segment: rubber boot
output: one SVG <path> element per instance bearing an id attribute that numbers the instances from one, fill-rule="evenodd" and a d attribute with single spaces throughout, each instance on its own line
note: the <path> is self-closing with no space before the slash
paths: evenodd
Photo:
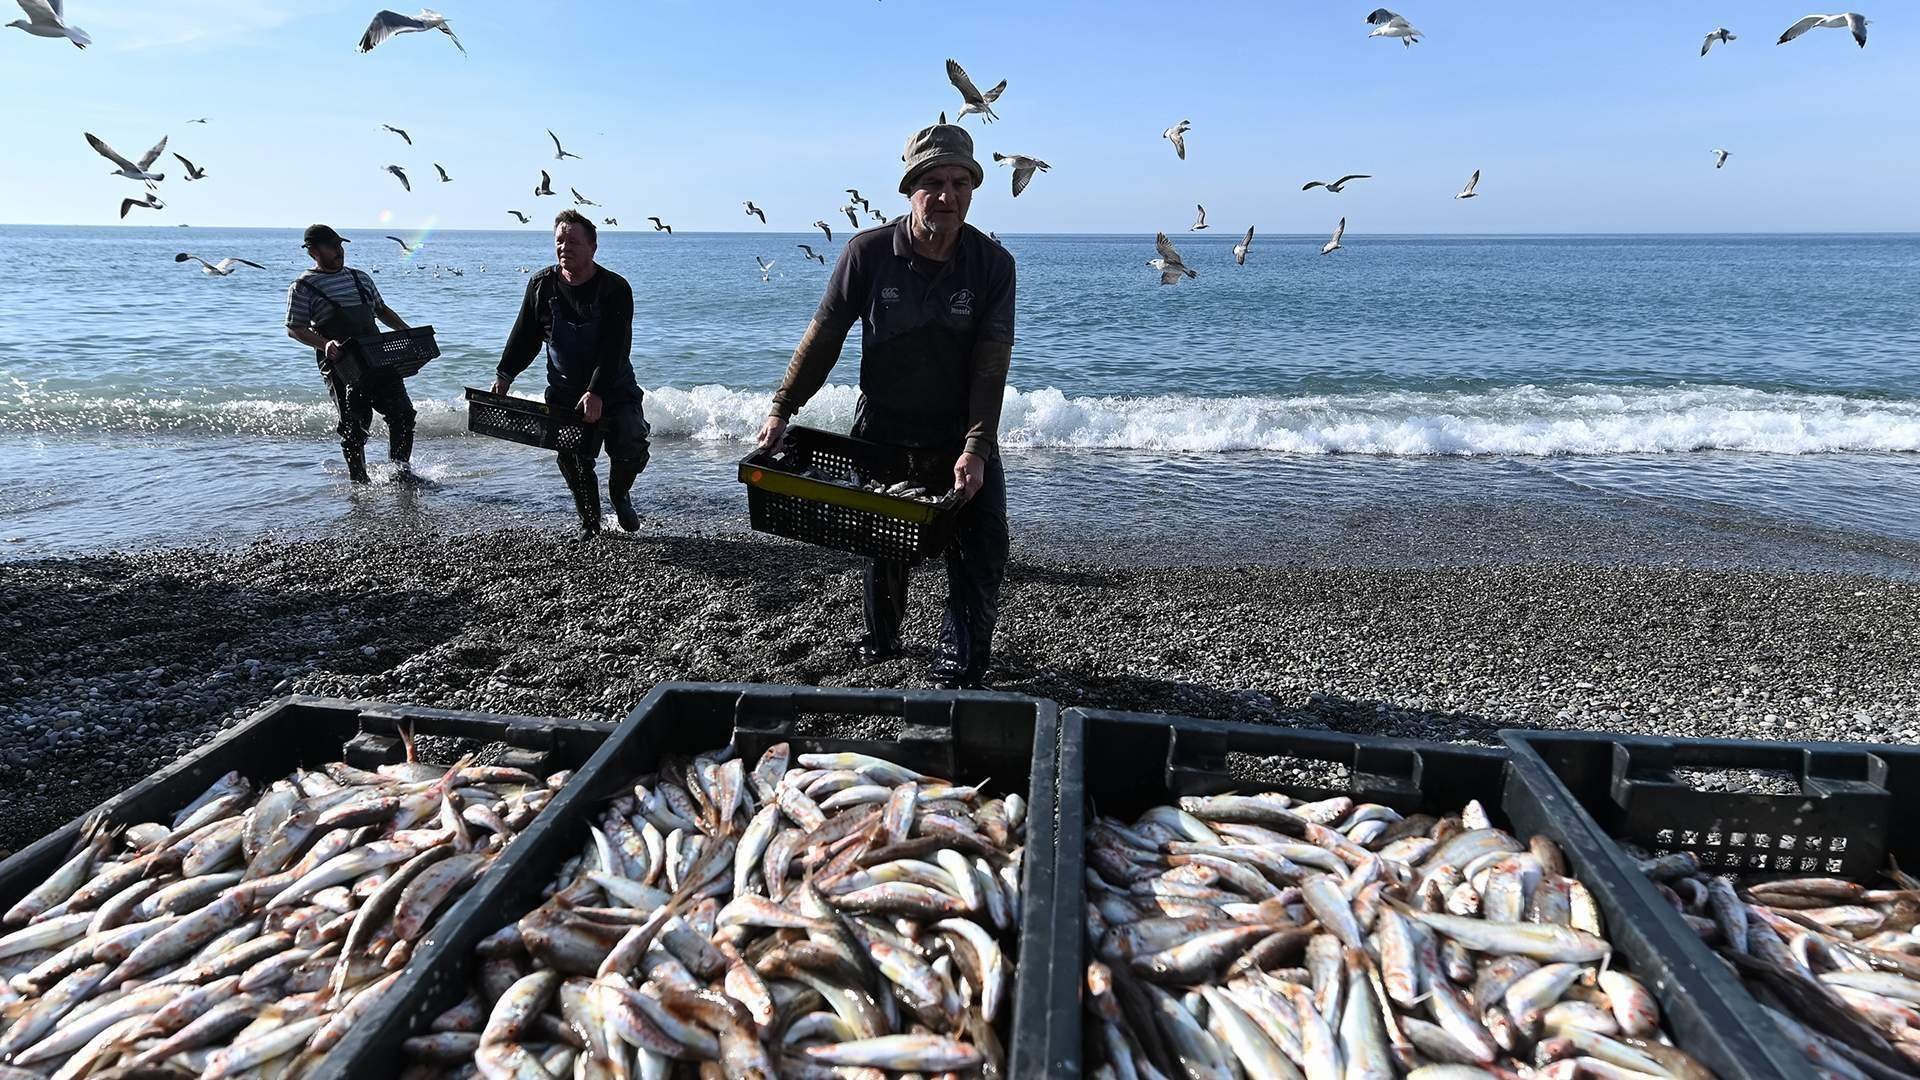
<path id="1" fill-rule="evenodd" d="M 347 467 L 350 481 L 355 484 L 365 485 L 371 483 L 367 471 L 364 445 L 343 445 L 343 452 Z"/>
<path id="2" fill-rule="evenodd" d="M 572 455 L 563 453 L 558 456 L 560 470 L 565 478 L 574 500 L 580 523 L 576 536 L 577 541 L 590 539 L 599 533 L 601 525 L 601 512 L 595 470 L 590 466 L 584 466 Z"/>
<path id="3" fill-rule="evenodd" d="M 637 531 L 640 526 L 640 519 L 631 502 L 631 487 L 642 469 L 631 462 L 610 462 L 608 495 L 621 529 L 629 533 Z"/>
<path id="4" fill-rule="evenodd" d="M 415 420 L 410 416 L 397 422 L 392 418 L 388 418 L 389 448 L 389 458 L 396 470 L 396 479 L 403 483 L 417 483 L 421 479 L 411 470 L 410 459 L 414 440 Z"/>

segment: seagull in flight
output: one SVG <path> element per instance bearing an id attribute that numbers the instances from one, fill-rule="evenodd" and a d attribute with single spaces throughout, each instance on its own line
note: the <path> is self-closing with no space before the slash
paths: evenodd
<path id="1" fill-rule="evenodd" d="M 1237 264 L 1243 266 L 1254 236 L 1254 227 L 1250 226 L 1241 242 L 1235 245 L 1232 250 Z"/>
<path id="2" fill-rule="evenodd" d="M 597 206 L 601 205 L 594 201 L 589 199 L 578 192 L 576 188 L 569 188 L 576 205 L 587 206 Z"/>
<path id="3" fill-rule="evenodd" d="M 1018 154 L 1006 155 L 994 152 L 993 161 L 1012 167 L 1012 195 L 1017 198 L 1026 188 L 1037 171 L 1049 171 L 1049 164 L 1039 159 Z"/>
<path id="4" fill-rule="evenodd" d="M 9 22 L 8 26 L 18 28 L 31 35 L 49 38 L 64 38 L 72 42 L 77 48 L 84 49 L 90 45 L 92 40 L 86 32 L 65 22 L 64 15 L 64 0 L 16 0 L 28 18 Z"/>
<path id="5" fill-rule="evenodd" d="M 1203 205 L 1197 205 L 1197 215 L 1195 223 L 1189 227 L 1189 231 L 1198 231 L 1207 229 L 1208 225 L 1206 221 L 1206 213 Z"/>
<path id="6" fill-rule="evenodd" d="M 123 220 L 130 209 L 137 207 L 158 210 L 165 210 L 165 204 L 158 198 L 156 193 L 149 191 L 143 200 L 137 200 L 129 198 L 122 200 L 119 217 Z"/>
<path id="7" fill-rule="evenodd" d="M 755 258 L 761 272 L 763 282 L 770 281 L 771 272 L 778 260 L 772 261 L 764 260 L 756 254 Z"/>
<path id="8" fill-rule="evenodd" d="M 1322 248 L 1320 252 L 1323 256 L 1331 253 L 1336 250 L 1340 250 L 1342 246 L 1340 242 L 1344 234 L 1345 226 L 1345 220 L 1343 216 L 1339 221 L 1331 238 Z"/>
<path id="9" fill-rule="evenodd" d="M 529 223 L 531 217 L 523 212 L 510 208 L 507 212 L 518 220 L 518 223 L 523 225 Z"/>
<path id="10" fill-rule="evenodd" d="M 1185 155 L 1184 136 L 1190 129 L 1190 121 L 1184 118 L 1179 123 L 1168 128 L 1163 131 L 1163 138 L 1170 140 L 1179 158 L 1184 161 Z"/>
<path id="11" fill-rule="evenodd" d="M 617 218 L 611 217 L 603 217 L 603 225 L 611 227 L 618 227 L 618 222 Z"/>
<path id="12" fill-rule="evenodd" d="M 533 194 L 536 196 L 551 196 L 555 194 L 551 187 L 549 174 L 546 170 L 541 170 L 541 179 L 540 183 L 534 190 Z"/>
<path id="13" fill-rule="evenodd" d="M 564 160 L 568 158 L 581 159 L 580 155 L 565 151 L 558 137 L 548 128 L 547 133 L 552 141 L 556 150 L 556 160 Z"/>
<path id="14" fill-rule="evenodd" d="M 181 162 L 186 171 L 185 180 L 192 181 L 204 178 L 207 174 L 205 170 L 197 167 L 189 160 L 176 152 L 172 155 Z"/>
<path id="15" fill-rule="evenodd" d="M 413 254 L 415 249 L 400 237 L 388 235 L 384 238 L 394 241 L 401 248 L 403 255 L 409 255 Z"/>
<path id="16" fill-rule="evenodd" d="M 812 225 L 821 229 L 825 235 L 827 241 L 831 243 L 832 235 L 830 226 L 824 220 L 816 220 Z"/>
<path id="17" fill-rule="evenodd" d="M 745 212 L 747 215 L 759 217 L 763 225 L 766 224 L 766 218 L 763 210 L 759 208 L 750 200 L 744 202 Z"/>
<path id="18" fill-rule="evenodd" d="M 1422 32 L 1413 26 L 1403 17 L 1385 8 L 1377 8 L 1367 16 L 1366 21 L 1376 28 L 1367 35 L 1371 37 L 1401 38 L 1404 47 L 1419 42 Z"/>
<path id="19" fill-rule="evenodd" d="M 845 189 L 847 194 L 849 194 L 851 202 L 859 204 L 864 210 L 871 210 L 870 204 L 869 200 L 860 195 L 857 189 Z"/>
<path id="20" fill-rule="evenodd" d="M 1868 20 L 1859 13 L 1848 12 L 1837 14 L 1810 14 L 1797 21 L 1783 32 L 1776 44 L 1784 44 L 1815 28 L 1844 28 L 1850 32 L 1859 47 L 1864 48 L 1867 38 Z"/>
<path id="21" fill-rule="evenodd" d="M 1457 199 L 1466 199 L 1476 197 L 1477 193 L 1475 189 L 1480 178 L 1481 171 L 1477 168 L 1470 177 L 1464 188 L 1453 197 Z"/>
<path id="22" fill-rule="evenodd" d="M 164 174 L 149 172 L 150 168 L 164 151 L 168 140 L 164 137 L 140 158 L 137 164 L 120 155 L 102 140 L 90 133 L 85 133 L 85 137 L 94 150 L 118 166 L 113 174 L 145 182 L 150 189 L 158 182 L 164 179 Z"/>
<path id="23" fill-rule="evenodd" d="M 805 256 L 823 265 L 826 260 L 824 254 L 816 254 L 809 245 L 803 244 L 798 244 L 797 247 L 802 250 Z"/>
<path id="24" fill-rule="evenodd" d="M 423 8 L 416 16 L 408 16 L 389 10 L 381 10 L 373 18 L 357 47 L 357 52 L 366 53 L 397 34 L 435 30 L 445 33 L 464 56 L 466 51 L 452 30 L 445 16 Z"/>
<path id="25" fill-rule="evenodd" d="M 439 174 L 439 178 L 441 182 L 450 182 L 451 178 L 443 167 L 436 162 L 433 166 Z"/>
<path id="26" fill-rule="evenodd" d="M 236 257 L 223 258 L 217 263 L 210 263 L 198 256 L 182 252 L 173 257 L 176 262 L 196 261 L 202 265 L 204 273 L 211 276 L 229 276 L 241 265 L 263 270 L 267 269 L 260 264 Z"/>
<path id="27" fill-rule="evenodd" d="M 202 117 L 185 122 L 188 124 L 207 124 L 210 118 Z"/>
<path id="28" fill-rule="evenodd" d="M 670 235 L 672 234 L 672 227 L 664 222 L 656 216 L 650 216 L 646 219 L 652 223 L 656 231 L 662 231 Z"/>
<path id="29" fill-rule="evenodd" d="M 1724 27 L 1719 27 L 1706 35 L 1701 48 L 1700 55 L 1704 58 L 1715 43 L 1727 43 L 1737 39 L 1736 35 Z"/>
<path id="30" fill-rule="evenodd" d="M 410 193 L 411 187 L 410 182 L 403 168 L 397 165 L 390 165 L 385 167 L 385 171 L 395 176 L 402 184 L 404 189 Z"/>
<path id="31" fill-rule="evenodd" d="M 946 62 L 946 69 L 949 79 L 962 96 L 965 103 L 955 121 L 963 120 L 968 114 L 981 114 L 985 123 L 999 119 L 991 107 L 1006 89 L 1007 82 L 1004 78 L 995 86 L 983 93 L 977 89 L 963 68 L 950 57 Z"/>
<path id="32" fill-rule="evenodd" d="M 1715 168 L 1718 169 L 1722 168 L 1730 154 L 1727 150 L 1717 148 L 1711 151 L 1715 157 L 1716 161 Z"/>
<path id="33" fill-rule="evenodd" d="M 859 229 L 858 209 L 852 204 L 842 206 L 839 210 L 847 215 L 851 229 Z"/>
<path id="34" fill-rule="evenodd" d="M 883 212 L 878 210 L 869 210 L 868 212 L 877 223 L 884 224 L 889 220 Z"/>
<path id="35" fill-rule="evenodd" d="M 409 146 L 413 145 L 410 135 L 407 131 L 388 124 L 382 124 L 383 129 L 393 133 L 402 138 Z"/>
<path id="36" fill-rule="evenodd" d="M 1164 232 L 1156 233 L 1155 245 L 1159 257 L 1147 261 L 1147 265 L 1161 271 L 1160 284 L 1165 285 L 1176 284 L 1182 277 L 1197 278 L 1197 271 L 1187 267 L 1181 257 Z"/>
<path id="37" fill-rule="evenodd" d="M 1305 183 L 1301 190 L 1306 191 L 1318 187 L 1324 187 L 1328 192 L 1337 194 L 1341 192 L 1348 183 L 1355 180 L 1371 178 L 1371 174 L 1347 174 L 1332 182 L 1326 182 L 1315 180 Z"/>

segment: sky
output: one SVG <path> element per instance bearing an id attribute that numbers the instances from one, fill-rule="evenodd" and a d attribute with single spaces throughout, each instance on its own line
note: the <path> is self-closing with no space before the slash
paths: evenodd
<path id="1" fill-rule="evenodd" d="M 988 176 L 969 220 L 1001 233 L 1183 231 L 1203 203 L 1215 229 L 1324 234 L 1344 214 L 1353 233 L 1458 233 L 1920 231 L 1920 142 L 1910 105 L 1920 98 L 1920 5 L 1876 0 L 1867 48 L 1830 29 L 1776 47 L 1779 32 L 1807 11 L 1803 2 L 1560 4 L 1412 0 L 1397 9 L 1428 34 L 1414 47 L 1367 37 L 1370 2 L 930 2 L 926 0 L 648 0 L 641 2 L 443 0 L 468 57 L 438 33 L 399 35 L 365 56 L 353 50 L 376 4 L 307 0 L 69 0 L 68 17 L 96 41 L 87 51 L 0 26 L 0 93 L 9 101 L 0 169 L 0 220 L 20 224 L 116 224 L 120 200 L 140 192 L 84 143 L 90 131 L 133 158 L 162 137 L 210 174 L 190 184 L 168 154 L 160 215 L 134 210 L 139 224 L 505 229 L 520 208 L 542 229 L 576 187 L 631 229 L 655 213 L 681 231 L 760 229 L 740 205 L 751 198 L 786 232 L 837 219 L 849 186 L 892 213 L 905 137 L 961 103 L 942 67 L 953 56 L 983 88 L 1006 77 L 997 124 L 966 118 Z M 992 151 L 1032 154 L 1052 164 L 1016 201 Z M 1349 172 L 1374 174 L 1335 196 L 1299 185 Z M 1193 123 L 1184 162 L 1159 133 L 1183 117 Z M 1739 38 L 1699 57 L 1702 36 L 1723 24 Z M 532 196 L 540 169 L 551 170 L 558 199 Z M 548 127 L 584 160 L 555 162 Z M 1480 198 L 1451 198 L 1478 167 Z M 383 169 L 392 163 L 411 174 L 411 194 Z M 1713 148 L 1732 151 L 1725 169 L 1713 168 Z M 380 128 L 408 129 L 413 147 Z"/>

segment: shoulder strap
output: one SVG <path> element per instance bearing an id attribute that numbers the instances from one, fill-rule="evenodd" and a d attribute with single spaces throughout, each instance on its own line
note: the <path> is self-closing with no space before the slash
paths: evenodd
<path id="1" fill-rule="evenodd" d="M 369 294 L 363 272 L 349 268 L 349 273 L 363 305 L 369 307 L 374 306 L 374 301 Z"/>

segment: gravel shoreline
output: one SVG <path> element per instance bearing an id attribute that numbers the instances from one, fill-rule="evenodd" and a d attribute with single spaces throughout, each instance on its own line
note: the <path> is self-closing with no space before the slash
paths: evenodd
<path id="1" fill-rule="evenodd" d="M 646 534 L 574 545 L 552 532 L 519 529 L 471 535 L 264 540 L 236 550 L 190 549 L 0 563 L 0 851 L 19 848 L 279 695 L 294 692 L 509 713 L 619 719 L 658 681 L 674 679 L 921 687 L 944 581 L 937 568 L 916 575 L 908 660 L 857 669 L 845 645 L 860 630 L 858 561 L 832 553 L 758 538 Z M 1838 572 L 1542 563 L 1452 567 L 1350 565 L 1145 567 L 1058 561 L 1019 549 L 1005 594 L 995 687 L 1085 704 L 1439 739 L 1491 741 L 1499 727 L 1589 728 L 1673 734 L 1888 741 L 1920 740 L 1920 582 Z"/>

